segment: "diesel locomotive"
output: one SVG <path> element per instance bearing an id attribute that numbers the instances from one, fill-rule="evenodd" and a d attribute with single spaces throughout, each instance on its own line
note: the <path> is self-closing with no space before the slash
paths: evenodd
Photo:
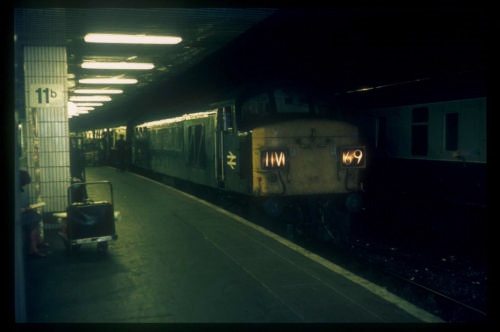
<path id="1" fill-rule="evenodd" d="M 137 168 L 213 189 L 218 192 L 243 197 L 243 201 L 250 202 L 273 218 L 281 218 L 298 234 L 310 234 L 343 243 L 348 240 L 351 214 L 359 212 L 362 208 L 363 172 L 367 164 L 366 148 L 362 143 L 357 126 L 345 120 L 336 119 L 326 104 L 314 102 L 300 94 L 282 89 L 274 89 L 213 104 L 204 109 L 178 116 L 134 125 L 127 139 L 131 144 L 131 166 Z"/>

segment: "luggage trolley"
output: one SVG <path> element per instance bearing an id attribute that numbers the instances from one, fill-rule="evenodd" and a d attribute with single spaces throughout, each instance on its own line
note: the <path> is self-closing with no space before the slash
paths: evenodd
<path id="1" fill-rule="evenodd" d="M 91 244 L 96 243 L 98 251 L 106 251 L 108 248 L 108 242 L 112 240 L 117 240 L 115 222 L 118 218 L 118 213 L 114 211 L 113 192 L 111 181 L 96 181 L 94 182 L 76 182 L 71 184 L 68 188 L 68 206 L 66 212 L 66 221 L 62 228 L 60 234 L 63 239 L 66 249 L 71 250 L 79 249 L 84 244 Z M 88 197 L 99 197 L 100 200 L 93 200 Z"/>

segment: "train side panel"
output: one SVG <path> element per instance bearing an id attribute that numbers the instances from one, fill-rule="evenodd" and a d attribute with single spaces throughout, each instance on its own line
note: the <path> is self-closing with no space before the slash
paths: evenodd
<path id="1" fill-rule="evenodd" d="M 460 161 L 485 163 L 487 159 L 486 142 L 487 138 L 486 127 L 486 98 L 471 98 L 473 99 L 455 100 L 424 104 L 409 105 L 381 108 L 363 111 L 363 118 L 367 126 L 364 130 L 370 134 L 370 141 L 374 144 L 373 148 L 376 155 L 385 156 L 391 158 L 401 158 L 444 161 Z"/>
<path id="2" fill-rule="evenodd" d="M 486 97 L 475 98 L 372 109 L 363 112 L 366 126 L 363 130 L 369 134 L 368 141 L 373 142 L 369 149 L 373 156 L 370 168 L 370 178 L 371 186 L 392 195 L 404 194 L 425 197 L 431 196 L 440 201 L 451 202 L 462 205 L 487 206 L 486 198 L 487 129 L 486 120 L 487 110 Z"/>
<path id="3" fill-rule="evenodd" d="M 210 116 L 184 121 L 184 160 L 177 160 L 171 172 L 165 173 L 191 182 L 214 187 L 216 183 L 214 167 L 214 143 L 216 132 L 216 127 L 215 114 L 211 114 Z"/>
<path id="4" fill-rule="evenodd" d="M 200 184 L 215 187 L 217 182 L 214 166 L 215 160 L 215 137 L 217 133 L 216 111 L 197 113 L 163 121 L 153 122 L 141 125 L 135 128 L 136 138 L 134 144 L 134 165 L 156 173 Z"/>
<path id="5" fill-rule="evenodd" d="M 252 181 L 252 170 L 251 149 L 252 143 L 251 138 L 251 134 L 247 132 L 236 132 L 234 133 L 222 133 L 223 140 L 222 144 L 223 146 L 221 163 L 223 168 L 222 180 L 223 184 L 222 188 L 226 191 L 231 192 L 248 195 L 251 195 Z"/>

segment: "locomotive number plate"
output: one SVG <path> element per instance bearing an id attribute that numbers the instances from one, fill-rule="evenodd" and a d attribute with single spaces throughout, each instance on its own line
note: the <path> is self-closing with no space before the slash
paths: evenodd
<path id="1" fill-rule="evenodd" d="M 356 147 L 347 147 L 341 148 L 341 166 L 345 168 L 366 168 L 366 163 L 365 146 L 358 146 Z"/>
<path id="2" fill-rule="evenodd" d="M 285 168 L 287 165 L 287 155 L 286 151 L 282 150 L 268 150 L 264 151 L 261 151 L 261 168 L 267 170 L 272 169 Z"/>

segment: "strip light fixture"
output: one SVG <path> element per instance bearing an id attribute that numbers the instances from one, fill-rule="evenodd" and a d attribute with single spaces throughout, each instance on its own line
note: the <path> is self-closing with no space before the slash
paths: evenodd
<path id="1" fill-rule="evenodd" d="M 80 102 L 78 101 L 85 102 L 100 102 L 111 101 L 111 97 L 107 96 L 71 96 L 69 99 L 70 101 L 75 102 Z"/>
<path id="2" fill-rule="evenodd" d="M 105 105 L 101 102 L 73 102 L 77 107 L 84 106 L 88 106 L 95 107 L 101 106 Z"/>
<path id="3" fill-rule="evenodd" d="M 86 110 L 81 110 L 72 102 L 68 102 L 67 105 L 68 105 L 67 110 L 68 108 L 68 118 L 70 118 L 74 116 L 77 116 L 81 114 L 86 114 L 90 111 Z"/>
<path id="4" fill-rule="evenodd" d="M 161 36 L 141 35 L 119 34 L 92 33 L 88 33 L 84 38 L 85 42 L 90 43 L 100 43 L 135 44 L 177 44 L 181 42 L 183 38 L 172 36 Z"/>
<path id="5" fill-rule="evenodd" d="M 119 89 L 77 89 L 73 92 L 76 94 L 122 94 L 123 92 L 123 90 Z"/>
<path id="6" fill-rule="evenodd" d="M 145 63 L 123 62 L 83 62 L 81 65 L 82 68 L 87 69 L 106 69 L 123 70 L 121 69 L 128 70 L 149 70 L 154 68 L 154 64 L 150 63 Z"/>
<path id="7" fill-rule="evenodd" d="M 138 82 L 137 79 L 114 78 L 91 78 L 89 79 L 81 79 L 80 78 L 79 83 L 86 84 L 135 84 Z"/>
<path id="8" fill-rule="evenodd" d="M 76 107 L 78 112 L 83 111 L 90 111 L 96 109 L 93 107 L 88 107 L 78 106 Z"/>

